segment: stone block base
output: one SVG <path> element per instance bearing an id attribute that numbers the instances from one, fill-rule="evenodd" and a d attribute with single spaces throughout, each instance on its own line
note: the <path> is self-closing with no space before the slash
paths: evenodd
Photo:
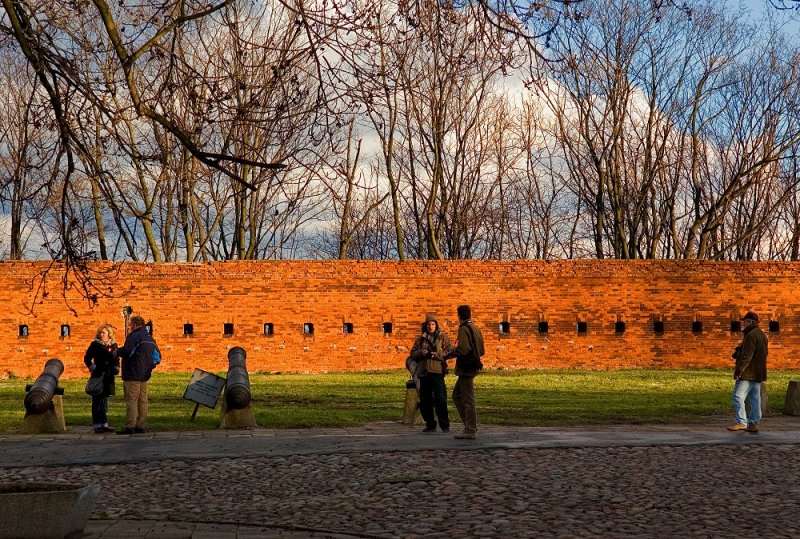
<path id="1" fill-rule="evenodd" d="M 796 381 L 790 381 L 788 385 L 783 412 L 785 415 L 800 416 L 800 382 Z"/>
<path id="2" fill-rule="evenodd" d="M 421 425 L 423 422 L 419 408 L 419 394 L 416 387 L 406 387 L 406 395 L 403 415 L 401 419 L 402 423 L 410 426 Z"/>
<path id="3" fill-rule="evenodd" d="M 60 395 L 54 395 L 49 409 L 40 414 L 31 414 L 26 412 L 21 429 L 21 433 L 26 434 L 53 434 L 66 432 L 66 427 L 63 408 L 63 397 Z"/>
<path id="4" fill-rule="evenodd" d="M 222 399 L 220 418 L 220 424 L 219 428 L 224 429 L 232 429 L 255 428 L 258 426 L 256 422 L 250 404 L 242 409 L 229 409 L 225 399 Z"/>

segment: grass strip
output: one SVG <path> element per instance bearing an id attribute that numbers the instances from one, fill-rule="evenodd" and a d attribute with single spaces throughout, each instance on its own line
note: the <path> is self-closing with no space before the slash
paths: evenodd
<path id="1" fill-rule="evenodd" d="M 621 423 L 645 423 L 680 424 L 701 422 L 710 416 L 731 415 L 732 374 L 730 370 L 621 370 L 599 371 L 560 369 L 556 370 L 493 370 L 482 373 L 475 381 L 479 419 L 484 424 L 527 426 L 583 426 Z M 396 421 L 400 419 L 405 398 L 406 370 L 370 372 L 314 374 L 250 374 L 253 413 L 259 426 L 273 428 L 343 427 L 357 426 L 376 421 Z M 195 404 L 181 398 L 191 377 L 189 373 L 156 373 L 148 385 L 150 397 L 148 428 L 152 430 L 173 430 L 216 429 L 219 422 L 219 403 L 216 409 L 201 407 L 194 422 L 189 420 Z M 24 414 L 25 385 L 33 380 L 0 380 L 0 432 L 19 431 Z M 85 380 L 63 380 L 65 417 L 68 426 L 91 425 L 90 398 L 84 392 Z M 800 380 L 800 371 L 772 371 L 767 384 L 771 414 L 781 414 L 789 380 Z M 118 428 L 123 427 L 125 414 L 121 381 L 117 380 L 117 394 L 110 399 L 109 423 Z M 449 393 L 456 379 L 452 374 L 446 378 Z M 450 403 L 451 420 L 457 420 L 457 414 Z"/>

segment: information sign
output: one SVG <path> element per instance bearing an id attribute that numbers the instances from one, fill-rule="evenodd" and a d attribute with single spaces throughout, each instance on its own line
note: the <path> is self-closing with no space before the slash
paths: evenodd
<path id="1" fill-rule="evenodd" d="M 209 372 L 196 368 L 184 393 L 183 398 L 212 409 L 216 407 L 217 402 L 224 387 L 226 379 Z"/>

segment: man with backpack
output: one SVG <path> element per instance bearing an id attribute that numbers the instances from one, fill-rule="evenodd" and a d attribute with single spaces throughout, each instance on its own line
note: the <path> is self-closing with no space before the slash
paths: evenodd
<path id="1" fill-rule="evenodd" d="M 154 340 L 148 331 L 143 318 L 136 315 L 131 317 L 130 322 L 131 331 L 127 336 L 123 347 L 118 348 L 117 352 L 122 364 L 122 374 L 124 397 L 127 416 L 125 428 L 116 433 L 125 434 L 144 433 L 148 409 L 147 381 L 150 379 L 152 370 L 160 360 L 160 352 Z"/>
<path id="2" fill-rule="evenodd" d="M 471 321 L 471 308 L 467 305 L 460 305 L 457 309 L 460 324 L 458 331 L 457 344 L 456 348 L 445 356 L 446 359 L 456 357 L 455 373 L 458 377 L 452 393 L 452 398 L 464 426 L 463 433 L 453 436 L 457 439 L 475 439 L 477 430 L 477 417 L 474 388 L 474 378 L 484 366 L 480 359 L 485 353 L 483 337 L 479 329 Z"/>

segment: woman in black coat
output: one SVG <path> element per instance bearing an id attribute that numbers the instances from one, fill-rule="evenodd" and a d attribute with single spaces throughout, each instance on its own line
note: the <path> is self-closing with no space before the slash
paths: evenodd
<path id="1" fill-rule="evenodd" d="M 114 376 L 119 373 L 119 360 L 116 353 L 118 347 L 113 338 L 113 327 L 105 323 L 98 328 L 95 339 L 90 344 L 85 354 L 84 361 L 91 374 L 90 378 L 103 377 L 103 392 L 98 395 L 92 395 L 92 420 L 95 433 L 112 433 L 116 430 L 109 427 L 107 418 L 108 406 L 108 397 L 115 394 Z"/>

